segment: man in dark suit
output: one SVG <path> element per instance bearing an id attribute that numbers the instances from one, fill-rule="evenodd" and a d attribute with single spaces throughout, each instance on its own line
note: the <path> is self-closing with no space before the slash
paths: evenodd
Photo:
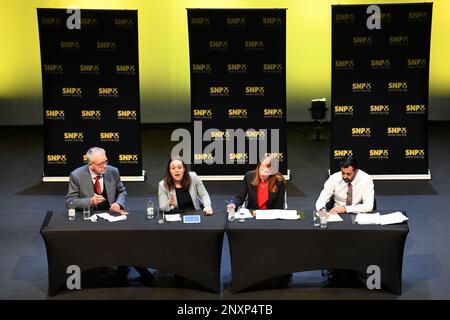
<path id="1" fill-rule="evenodd" d="M 98 147 L 92 147 L 87 151 L 86 156 L 88 164 L 78 168 L 71 172 L 69 182 L 68 192 L 66 196 L 66 207 L 72 202 L 76 210 L 91 206 L 95 210 L 106 210 L 123 214 L 128 214 L 124 211 L 127 194 L 126 189 L 121 181 L 118 169 L 109 165 L 105 150 Z M 153 275 L 145 268 L 141 267 L 134 267 L 141 274 L 141 280 L 146 286 L 153 279 Z M 118 267 L 118 272 L 121 282 L 127 282 L 128 267 Z"/>
<path id="2" fill-rule="evenodd" d="M 119 172 L 117 168 L 108 165 L 108 161 L 104 148 L 93 147 L 88 150 L 86 154 L 88 164 L 78 168 L 71 172 L 70 176 L 68 192 L 66 198 L 66 206 L 72 201 L 76 209 L 83 209 L 84 207 L 91 206 L 99 210 L 111 210 L 109 211 L 124 213 L 124 211 L 127 194 L 125 187 L 121 181 Z"/>

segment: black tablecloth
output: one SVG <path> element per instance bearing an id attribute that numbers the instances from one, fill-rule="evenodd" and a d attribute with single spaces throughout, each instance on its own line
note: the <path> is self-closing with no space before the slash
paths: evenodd
<path id="1" fill-rule="evenodd" d="M 171 272 L 192 280 L 214 292 L 220 292 L 220 273 L 221 257 L 224 229 L 226 218 L 222 212 L 207 217 L 201 214 L 201 224 L 185 224 L 181 222 L 168 222 L 159 225 L 156 218 L 152 220 L 145 220 L 145 212 L 131 212 L 126 220 L 112 223 L 100 218 L 96 223 L 84 221 L 78 212 L 76 221 L 69 221 L 65 212 L 48 212 L 40 231 L 44 239 L 47 251 L 49 286 L 49 295 L 53 295 L 59 290 L 65 287 L 67 277 L 66 270 L 69 265 L 78 265 L 83 271 L 98 267 L 113 266 L 133 266 L 152 267 Z"/>
<path id="2" fill-rule="evenodd" d="M 365 273 L 368 266 L 377 264 L 381 270 L 381 281 L 394 293 L 401 294 L 402 268 L 404 246 L 409 229 L 407 222 L 401 224 L 381 226 L 377 225 L 354 225 L 350 214 L 342 214 L 343 222 L 329 222 L 327 228 L 314 227 L 312 221 L 312 210 L 309 210 L 304 220 L 263 220 L 247 219 L 245 223 L 241 223 L 236 220 L 227 224 L 226 232 L 229 240 L 232 272 L 232 292 L 238 292 L 244 290 L 253 285 L 273 277 L 294 272 L 324 269 L 345 269 L 359 271 Z"/>

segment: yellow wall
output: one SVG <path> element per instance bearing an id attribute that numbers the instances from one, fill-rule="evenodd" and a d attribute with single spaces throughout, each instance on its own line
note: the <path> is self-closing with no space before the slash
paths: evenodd
<path id="1" fill-rule="evenodd" d="M 287 85 L 288 121 L 308 120 L 309 116 L 306 107 L 311 99 L 325 96 L 329 101 L 330 95 L 331 63 L 331 4 L 386 3 L 399 3 L 406 2 L 393 0 L 383 1 L 280 0 L 255 0 L 251 1 L 237 0 L 143 0 L 139 1 L 125 0 L 46 0 L 0 0 L 2 4 L 0 14 L 0 29 L 2 34 L 0 44 L 0 60 L 2 64 L 0 75 L 0 101 L 31 98 L 34 103 L 41 100 L 41 77 L 39 44 L 36 8 L 64 8 L 70 6 L 94 9 L 139 9 L 139 46 L 141 101 L 144 122 L 164 121 L 169 122 L 189 121 L 190 88 L 188 38 L 186 8 L 287 8 Z M 450 7 L 450 0 L 434 0 L 430 69 L 430 94 L 437 96 L 450 96 L 450 91 Z M 424 2 L 408 0 L 407 2 Z"/>

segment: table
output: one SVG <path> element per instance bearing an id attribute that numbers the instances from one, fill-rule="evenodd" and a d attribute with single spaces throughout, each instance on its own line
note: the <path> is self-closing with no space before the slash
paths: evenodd
<path id="1" fill-rule="evenodd" d="M 82 219 L 81 213 L 77 213 L 76 221 L 69 221 L 66 212 L 55 212 L 48 211 L 40 231 L 44 239 L 47 252 L 49 285 L 48 294 L 53 295 L 60 290 L 65 287 L 67 278 L 66 270 L 69 265 L 78 265 L 82 271 L 98 267 L 121 266 L 134 266 L 151 267 L 172 272 L 196 282 L 208 290 L 215 292 L 220 292 L 220 273 L 222 246 L 226 219 L 224 214 L 216 214 L 207 217 L 201 214 L 201 223 L 195 224 L 185 224 L 181 222 L 167 222 L 159 225 L 156 218 L 152 220 L 146 220 L 144 212 L 131 212 L 126 220 L 111 223 L 101 218 L 95 223 Z"/>
<path id="2" fill-rule="evenodd" d="M 247 219 L 245 223 L 240 223 L 236 220 L 227 224 L 226 230 L 229 242 L 232 274 L 232 292 L 242 291 L 262 281 L 281 275 L 295 272 L 325 269 L 345 269 L 359 271 L 365 274 L 368 266 L 377 264 L 381 270 L 381 282 L 396 294 L 401 294 L 403 253 L 406 239 L 409 229 L 407 221 L 400 224 L 383 226 L 377 225 L 356 225 L 352 223 L 351 214 L 340 215 L 345 221 L 328 223 L 328 227 L 324 229 L 312 225 L 312 209 L 306 212 L 304 220 L 265 220 Z"/>

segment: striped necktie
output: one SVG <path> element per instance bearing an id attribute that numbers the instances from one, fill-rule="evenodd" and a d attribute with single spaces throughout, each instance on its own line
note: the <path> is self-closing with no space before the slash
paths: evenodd
<path id="1" fill-rule="evenodd" d="M 351 206 L 352 204 L 352 184 L 350 183 L 348 183 L 348 187 L 346 203 L 347 206 Z"/>

